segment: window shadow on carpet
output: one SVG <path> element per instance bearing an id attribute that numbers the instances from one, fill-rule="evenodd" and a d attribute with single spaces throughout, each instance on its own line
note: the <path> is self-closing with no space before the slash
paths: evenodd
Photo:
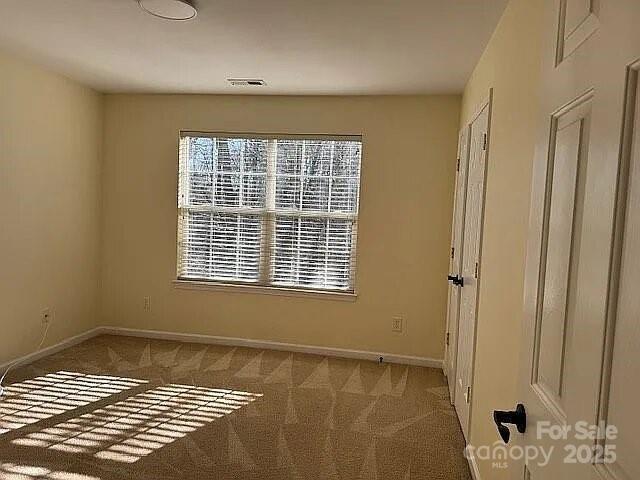
<path id="1" fill-rule="evenodd" d="M 210 388 L 190 385 L 172 384 L 149 387 L 122 400 L 109 404 L 109 397 L 131 388 L 144 386 L 147 381 L 121 377 L 88 375 L 69 372 L 58 372 L 12 385 L 7 389 L 8 395 L 0 401 L 0 435 L 64 414 L 99 401 L 102 406 L 12 439 L 11 443 L 18 446 L 41 448 L 69 454 L 90 455 L 98 459 L 123 463 L 134 463 L 169 444 L 194 432 L 201 427 L 238 410 L 259 398 L 263 394 L 227 389 Z M 0 469 L 0 478 L 9 478 L 10 474 L 29 476 L 28 470 L 37 475 L 32 478 L 76 478 L 62 475 L 63 472 L 52 472 L 41 467 L 3 463 Z M 44 474 L 37 474 L 40 470 L 49 472 Z"/>

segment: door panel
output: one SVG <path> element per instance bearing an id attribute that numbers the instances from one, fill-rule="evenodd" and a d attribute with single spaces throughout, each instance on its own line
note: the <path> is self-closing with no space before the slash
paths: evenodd
<path id="1" fill-rule="evenodd" d="M 598 26 L 598 0 L 562 0 L 559 5 L 558 38 L 556 57 L 556 63 L 559 64 L 567 57 L 573 53 L 585 40 L 597 30 Z"/>
<path id="2" fill-rule="evenodd" d="M 576 271 L 580 245 L 580 234 L 583 207 L 582 202 L 589 131 L 590 99 L 581 99 L 579 103 L 566 109 L 552 120 L 552 138 L 556 140 L 551 151 L 549 188 L 550 192 L 546 223 L 545 262 L 544 276 L 541 280 L 542 286 L 542 306 L 537 330 L 533 384 L 539 393 L 552 408 L 559 420 L 566 421 L 566 407 L 567 387 L 571 385 L 571 379 L 566 378 L 566 359 L 577 353 L 572 350 L 572 333 L 579 320 L 575 318 L 574 300 Z"/>
<path id="3" fill-rule="evenodd" d="M 453 218 L 452 227 L 452 235 L 449 274 L 453 276 L 461 275 L 462 246 L 464 227 L 464 215 L 466 200 L 469 141 L 469 127 L 464 127 L 459 134 L 458 154 L 457 160 Z M 460 288 L 449 281 L 446 339 L 445 346 L 445 370 L 447 377 L 451 402 L 454 403 L 455 390 L 458 332 L 458 325 L 460 294 Z"/>
<path id="4" fill-rule="evenodd" d="M 468 432 L 473 374 L 473 360 L 474 356 L 479 274 L 484 197 L 486 161 L 486 153 L 489 112 L 489 104 L 481 112 L 471 124 L 470 133 L 469 161 L 463 242 L 461 275 L 463 280 L 463 285 L 460 289 L 460 307 L 458 335 L 458 347 L 454 404 L 465 436 L 468 441 Z"/>
<path id="5" fill-rule="evenodd" d="M 592 4 L 591 0 L 565 0 L 566 9 L 564 21 L 565 32 L 565 38 L 575 31 L 586 19 L 591 14 Z"/>

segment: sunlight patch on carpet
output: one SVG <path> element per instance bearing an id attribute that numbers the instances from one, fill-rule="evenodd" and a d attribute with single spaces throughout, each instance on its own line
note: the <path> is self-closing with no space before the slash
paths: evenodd
<path id="1" fill-rule="evenodd" d="M 90 454 L 97 458 L 125 463 L 134 463 L 142 458 L 214 421 L 238 410 L 259 398 L 261 394 L 225 389 L 217 389 L 186 385 L 170 384 L 143 392 L 121 401 L 79 416 L 12 441 L 16 445 L 44 448 L 74 454 Z"/>
<path id="2" fill-rule="evenodd" d="M 7 433 L 93 403 L 147 383 L 143 380 L 103 375 L 91 375 L 64 371 L 60 371 L 6 386 L 6 393 L 0 400 L 0 435 Z"/>
<path id="3" fill-rule="evenodd" d="M 65 471 L 58 471 L 38 466 L 26 465 L 11 463 L 0 463 L 0 480 L 33 480 L 37 479 L 46 480 L 101 480 L 97 477 Z"/>

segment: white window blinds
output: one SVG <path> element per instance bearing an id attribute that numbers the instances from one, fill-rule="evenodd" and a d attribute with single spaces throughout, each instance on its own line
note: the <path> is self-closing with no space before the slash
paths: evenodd
<path id="1" fill-rule="evenodd" d="M 362 142 L 359 137 L 316 138 L 221 135 L 185 132 L 181 134 L 179 155 L 178 230 L 178 279 L 239 283 L 318 290 L 334 290 L 350 292 L 354 291 L 355 256 Z"/>

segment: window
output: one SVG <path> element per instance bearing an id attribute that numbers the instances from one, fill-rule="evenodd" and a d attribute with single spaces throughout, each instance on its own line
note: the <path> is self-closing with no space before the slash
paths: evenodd
<path id="1" fill-rule="evenodd" d="M 354 292 L 355 256 L 362 142 L 360 137 L 293 137 L 191 133 L 183 132 L 180 139 L 179 164 L 178 279 L 247 284 L 302 289 Z"/>

